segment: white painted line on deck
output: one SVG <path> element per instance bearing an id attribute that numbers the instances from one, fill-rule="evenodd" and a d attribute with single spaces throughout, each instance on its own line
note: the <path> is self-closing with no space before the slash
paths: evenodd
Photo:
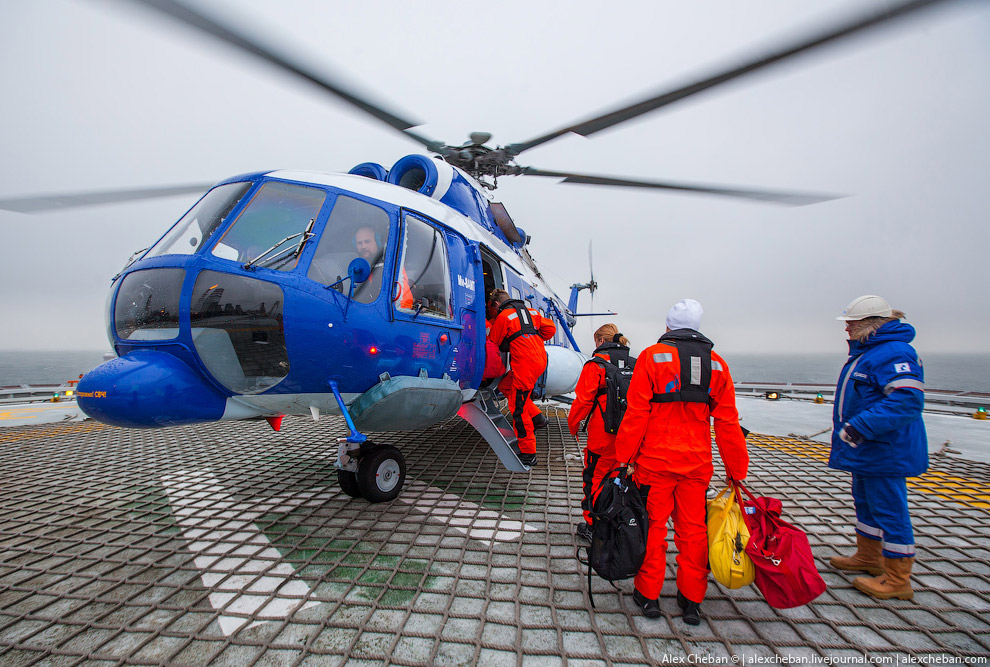
<path id="1" fill-rule="evenodd" d="M 295 571 L 290 564 L 279 562 L 283 558 L 253 521 L 263 513 L 286 504 L 297 506 L 312 501 L 311 497 L 302 497 L 296 502 L 279 499 L 270 504 L 246 503 L 236 501 L 227 494 L 211 470 L 181 471 L 161 478 L 183 538 L 187 540 L 189 550 L 198 554 L 194 560 L 195 566 L 203 571 L 201 578 L 206 588 L 219 590 L 209 594 L 210 605 L 225 612 L 265 617 L 251 623 L 250 627 L 266 621 L 285 618 L 301 605 L 305 608 L 319 604 L 316 600 L 305 603 L 300 598 L 308 595 L 311 588 L 302 580 L 294 577 Z M 217 619 L 224 634 L 229 635 L 248 622 L 248 618 L 223 614 Z M 285 599 L 279 595 L 294 596 Z"/>
<path id="2" fill-rule="evenodd" d="M 397 500 L 411 505 L 413 509 L 447 525 L 472 539 L 484 541 L 489 543 L 515 541 L 519 539 L 523 532 L 540 532 L 542 528 L 514 520 L 508 519 L 496 511 L 483 508 L 458 496 L 420 482 L 407 480 L 405 487 Z"/>

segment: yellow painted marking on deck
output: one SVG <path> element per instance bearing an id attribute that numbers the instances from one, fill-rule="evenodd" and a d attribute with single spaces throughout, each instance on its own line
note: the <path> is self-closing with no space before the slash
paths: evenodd
<path id="1" fill-rule="evenodd" d="M 37 405 L 18 407 L 0 411 L 0 419 L 19 419 L 36 414 L 42 411 L 59 410 L 65 410 L 67 406 L 65 403 L 46 403 Z"/>
<path id="2" fill-rule="evenodd" d="M 28 431 L 17 430 L 9 433 L 3 432 L 8 429 L 0 430 L 0 445 L 7 444 L 18 441 L 43 439 L 91 432 L 115 427 L 90 420 L 91 421 L 62 424 L 43 429 L 32 429 Z"/>
<path id="3" fill-rule="evenodd" d="M 912 491 L 922 492 L 978 509 L 990 511 L 990 483 L 951 475 L 944 472 L 930 470 L 921 477 L 908 479 L 907 484 Z M 827 463 L 831 449 L 830 445 L 816 441 L 751 433 L 747 440 L 748 444 L 777 450 L 796 456 L 823 461 Z"/>

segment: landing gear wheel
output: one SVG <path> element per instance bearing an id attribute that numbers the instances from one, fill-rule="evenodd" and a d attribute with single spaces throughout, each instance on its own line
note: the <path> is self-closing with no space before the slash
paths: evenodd
<path id="1" fill-rule="evenodd" d="M 357 484 L 364 498 L 373 503 L 390 501 L 397 497 L 402 489 L 406 472 L 404 457 L 399 450 L 392 446 L 382 445 L 362 455 L 356 477 Z"/>
<path id="2" fill-rule="evenodd" d="M 357 473 L 346 470 L 337 469 L 337 474 L 339 486 L 347 495 L 353 498 L 362 497 L 362 493 L 357 480 Z"/>

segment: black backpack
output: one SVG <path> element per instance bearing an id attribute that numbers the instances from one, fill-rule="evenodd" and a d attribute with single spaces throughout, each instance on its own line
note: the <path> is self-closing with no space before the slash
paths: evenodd
<path id="1" fill-rule="evenodd" d="M 591 513 L 592 523 L 591 545 L 587 549 L 589 597 L 594 608 L 594 602 L 591 593 L 591 575 L 593 571 L 603 578 L 611 582 L 632 577 L 639 571 L 645 557 L 648 531 L 648 518 L 644 499 L 639 490 L 627 477 L 626 468 L 620 467 L 609 472 L 601 482 Z"/>
<path id="2" fill-rule="evenodd" d="M 595 363 L 599 365 L 605 370 L 606 378 L 605 387 L 598 390 L 596 397 L 604 395 L 606 399 L 604 411 L 599 407 L 602 416 L 604 430 L 610 434 L 616 434 L 618 430 L 627 406 L 627 392 L 634 370 L 636 358 L 629 355 L 629 349 L 623 346 L 607 344 L 597 350 L 595 354 L 605 354 L 609 356 L 609 361 L 599 356 L 593 356 L 587 363 Z"/>

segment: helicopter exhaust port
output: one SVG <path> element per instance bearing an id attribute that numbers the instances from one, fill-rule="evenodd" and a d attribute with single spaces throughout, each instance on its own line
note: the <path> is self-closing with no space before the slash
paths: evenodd
<path id="1" fill-rule="evenodd" d="M 412 154 L 399 159 L 388 172 L 386 180 L 388 183 L 414 191 L 437 200 L 459 212 L 490 230 L 495 230 L 495 225 L 489 201 L 489 195 L 469 176 L 449 163 L 422 155 Z"/>
<path id="2" fill-rule="evenodd" d="M 177 357 L 165 352 L 148 349 L 139 349 L 104 363 L 86 374 L 78 383 L 76 393 L 78 407 L 89 417 L 110 425 L 133 428 L 150 428 L 216 421 L 223 417 L 226 400 L 204 380 L 202 376 Z"/>
<path id="3" fill-rule="evenodd" d="M 361 176 L 369 178 L 373 180 L 382 181 L 386 181 L 389 172 L 381 164 L 370 162 L 366 162 L 357 165 L 347 172 L 349 174 Z"/>

